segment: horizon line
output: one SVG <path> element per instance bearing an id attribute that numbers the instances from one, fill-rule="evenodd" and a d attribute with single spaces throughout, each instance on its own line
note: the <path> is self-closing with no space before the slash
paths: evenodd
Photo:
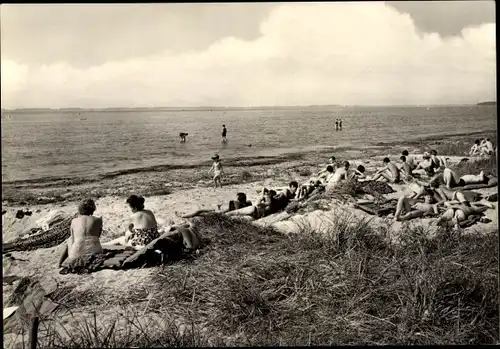
<path id="1" fill-rule="evenodd" d="M 447 106 L 458 106 L 477 105 L 483 103 L 498 103 L 495 101 L 485 101 L 483 102 L 457 104 L 459 103 L 428 104 L 384 104 L 376 105 L 372 104 L 362 105 L 350 104 L 352 105 L 330 104 L 306 105 L 274 105 L 252 106 L 145 106 L 127 107 L 123 106 L 105 107 L 32 107 L 8 108 L 1 108 L 2 111 L 36 110 L 95 110 L 118 109 L 198 109 L 250 109 L 273 108 L 296 108 L 327 107 L 403 107 L 407 106 L 416 107 Z"/>

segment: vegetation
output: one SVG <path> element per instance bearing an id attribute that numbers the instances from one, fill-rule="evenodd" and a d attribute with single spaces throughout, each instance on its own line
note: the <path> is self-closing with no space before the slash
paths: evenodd
<path id="1" fill-rule="evenodd" d="M 67 347 L 81 348 L 231 345 L 345 345 L 490 344 L 498 341 L 498 234 L 479 235 L 461 234 L 457 231 L 441 230 L 434 236 L 420 227 L 405 225 L 398 244 L 389 242 L 390 227 L 375 228 L 365 220 L 358 220 L 349 214 L 339 215 L 331 224 L 331 230 L 321 235 L 305 227 L 300 234 L 286 236 L 274 231 L 214 214 L 200 219 L 199 224 L 209 242 L 195 259 L 165 266 L 157 271 L 148 284 L 132 285 L 126 296 L 116 295 L 95 305 L 97 299 L 102 299 L 102 289 L 96 286 L 94 297 L 88 292 L 67 297 L 68 307 L 75 311 L 75 304 L 89 315 L 81 319 L 75 327 L 60 322 L 61 313 L 42 323 L 39 337 L 40 347 L 54 348 Z M 117 314 L 102 324 L 98 318 L 104 303 Z"/>

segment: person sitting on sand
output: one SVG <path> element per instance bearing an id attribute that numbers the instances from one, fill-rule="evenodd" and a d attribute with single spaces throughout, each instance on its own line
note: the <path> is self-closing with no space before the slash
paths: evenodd
<path id="1" fill-rule="evenodd" d="M 276 195 L 274 198 L 276 200 L 277 208 L 278 211 L 284 210 L 287 205 L 295 198 L 296 193 L 298 189 L 298 182 L 296 181 L 291 181 L 289 184 L 288 188 L 285 189 Z"/>
<path id="2" fill-rule="evenodd" d="M 479 207 L 470 205 L 469 201 L 465 201 L 458 204 L 451 205 L 442 215 L 439 219 L 434 222 L 435 224 L 439 225 L 445 222 L 450 222 L 456 226 L 457 226 L 459 222 L 464 221 L 471 215 L 476 214 L 481 214 L 489 208 L 487 206 L 483 206 Z"/>
<path id="3" fill-rule="evenodd" d="M 408 163 L 407 159 L 403 154 L 400 158 L 402 166 L 401 165 L 401 170 L 403 174 L 403 179 L 405 179 L 405 180 L 409 177 L 413 177 L 412 168 L 410 164 Z"/>
<path id="4" fill-rule="evenodd" d="M 317 180 L 311 179 L 309 183 L 301 186 L 299 189 L 297 193 L 297 199 L 298 201 L 302 201 L 306 199 L 312 195 L 324 191 L 325 187 L 321 181 Z"/>
<path id="5" fill-rule="evenodd" d="M 403 150 L 401 155 L 406 157 L 406 161 L 409 165 L 412 171 L 413 170 L 417 167 L 417 165 L 414 157 L 410 155 L 409 154 L 408 150 Z"/>
<path id="6" fill-rule="evenodd" d="M 181 218 L 191 218 L 202 215 L 208 213 L 224 213 L 240 209 L 246 207 L 252 206 L 251 201 L 248 201 L 245 193 L 239 192 L 236 196 L 236 200 L 230 200 L 227 207 L 222 210 L 220 209 L 222 205 L 220 205 L 218 210 L 208 209 L 201 209 L 196 211 L 192 213 L 181 216 Z"/>
<path id="7" fill-rule="evenodd" d="M 332 165 L 328 165 L 326 168 L 326 170 L 318 176 L 318 179 L 327 183 L 331 177 L 332 176 L 333 176 L 335 171 L 333 166 Z"/>
<path id="8" fill-rule="evenodd" d="M 494 150 L 494 148 L 493 144 L 489 138 L 486 138 L 484 143 L 481 147 L 480 145 L 480 154 L 484 156 L 489 156 L 493 154 Z"/>
<path id="9" fill-rule="evenodd" d="M 406 177 L 405 181 L 408 185 L 408 189 L 412 192 L 411 193 L 409 197 L 411 199 L 417 199 L 421 197 L 425 194 L 425 191 L 428 186 L 428 183 L 419 180 L 412 176 L 407 176 L 409 177 Z"/>
<path id="10" fill-rule="evenodd" d="M 144 204 L 145 200 L 143 197 L 139 197 L 135 195 L 131 195 L 126 201 L 133 213 L 130 218 L 131 222 L 128 227 L 128 230 L 125 235 L 116 239 L 106 243 L 106 245 L 120 245 L 133 247 L 138 250 L 142 248 L 158 237 L 160 237 L 160 233 L 158 231 L 158 225 L 155 216 L 152 211 L 144 209 Z"/>
<path id="11" fill-rule="evenodd" d="M 438 174 L 431 178 L 428 184 L 430 185 L 439 186 L 439 184 L 445 184 L 446 188 L 450 189 L 455 187 L 459 187 L 471 184 L 485 184 L 489 182 L 489 177 L 484 174 L 484 171 L 482 171 L 477 175 L 464 175 L 460 177 L 453 171 L 449 168 L 445 168 L 443 172 Z"/>
<path id="12" fill-rule="evenodd" d="M 211 159 L 215 161 L 214 162 L 212 166 L 208 172 L 209 176 L 212 171 L 214 172 L 213 183 L 214 181 L 214 187 L 217 188 L 217 184 L 219 184 L 222 189 L 221 177 L 224 173 L 223 172 L 222 164 L 221 166 L 219 155 L 215 154 Z"/>
<path id="13" fill-rule="evenodd" d="M 349 161 L 344 161 L 343 163 L 343 167 L 338 168 L 335 172 L 329 179 L 326 186 L 326 190 L 330 190 L 334 188 L 337 184 L 344 180 L 348 178 L 348 172 L 350 165 Z"/>
<path id="14" fill-rule="evenodd" d="M 470 149 L 469 154 L 469 156 L 476 156 L 480 154 L 480 145 L 481 143 L 479 139 L 476 139 L 473 145 Z"/>
<path id="15" fill-rule="evenodd" d="M 103 225 L 102 218 L 92 216 L 96 209 L 95 201 L 88 199 L 82 202 L 78 207 L 78 212 L 79 216 L 73 219 L 71 223 L 70 230 L 71 234 L 60 257 L 58 266 L 61 267 L 64 261 L 71 262 L 81 258 L 89 258 L 90 256 L 102 253 L 102 247 L 100 243 L 100 237 Z"/>
<path id="16" fill-rule="evenodd" d="M 424 195 L 424 202 L 419 202 L 415 199 L 412 199 L 405 196 L 402 196 L 398 201 L 394 218 L 395 221 L 405 221 L 411 219 L 426 216 L 424 215 L 434 216 L 439 214 L 438 208 L 434 201 L 433 195 L 430 191 L 426 191 Z"/>
<path id="17" fill-rule="evenodd" d="M 366 169 L 365 168 L 363 165 L 358 165 L 356 169 L 349 175 L 348 176 L 349 179 L 355 179 L 357 180 L 362 179 L 366 179 L 367 177 L 365 174 Z"/>
<path id="18" fill-rule="evenodd" d="M 329 163 L 326 168 L 325 168 L 317 173 L 316 177 L 321 178 L 325 178 L 330 174 L 327 172 L 334 172 L 337 168 L 338 167 L 335 156 L 331 156 L 329 159 Z M 332 167 L 332 171 L 328 171 L 328 167 Z"/>
<path id="19" fill-rule="evenodd" d="M 382 178 L 386 179 L 389 183 L 394 183 L 396 184 L 401 182 L 400 175 L 400 171 L 398 167 L 393 163 L 391 163 L 389 158 L 385 157 L 383 160 L 384 167 L 376 172 L 372 178 L 373 181 L 376 181 Z"/>
<path id="20" fill-rule="evenodd" d="M 434 164 L 434 168 L 436 171 L 442 170 L 447 167 L 447 163 L 446 158 L 442 156 L 438 157 L 437 155 L 437 151 L 433 149 L 433 150 L 430 151 L 431 160 Z"/>

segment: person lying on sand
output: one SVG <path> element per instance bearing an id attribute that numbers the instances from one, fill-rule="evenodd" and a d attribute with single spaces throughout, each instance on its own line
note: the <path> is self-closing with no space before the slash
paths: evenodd
<path id="1" fill-rule="evenodd" d="M 135 195 L 131 195 L 126 201 L 133 213 L 130 218 L 131 222 L 125 235 L 116 239 L 106 243 L 108 245 L 118 245 L 129 246 L 139 250 L 161 235 L 158 231 L 158 225 L 155 216 L 152 211 L 144 209 L 144 204 L 145 200 L 143 197 L 139 197 Z"/>
<path id="2" fill-rule="evenodd" d="M 201 209 L 196 211 L 192 213 L 181 216 L 181 218 L 191 218 L 202 215 L 208 213 L 225 213 L 231 211 L 237 210 L 242 208 L 252 206 L 251 202 L 247 200 L 247 197 L 245 193 L 237 193 L 236 200 L 230 200 L 228 204 L 227 208 L 221 209 L 220 205 L 218 210 L 210 209 Z"/>
<path id="3" fill-rule="evenodd" d="M 472 205 L 476 205 L 485 206 L 491 209 L 494 209 L 494 205 L 482 198 L 480 194 L 476 192 L 472 191 L 451 190 L 444 187 L 439 187 L 435 184 L 431 184 L 430 189 L 435 193 L 434 196 L 438 201 L 437 204 L 443 204 L 449 206 L 463 203 L 464 202 L 468 202 Z"/>
<path id="4" fill-rule="evenodd" d="M 398 201 L 394 218 L 395 221 L 404 221 L 409 220 L 415 218 L 426 216 L 434 216 L 439 214 L 438 208 L 434 201 L 433 195 L 430 191 L 426 191 L 424 195 L 424 202 L 419 202 L 415 199 L 411 199 L 403 195 Z"/>
<path id="5" fill-rule="evenodd" d="M 476 139 L 473 145 L 470 149 L 469 154 L 469 156 L 476 156 L 480 154 L 480 145 L 481 143 L 479 139 Z"/>
<path id="6" fill-rule="evenodd" d="M 59 260 L 58 266 L 61 267 L 64 261 L 70 262 L 80 258 L 86 258 L 92 255 L 102 253 L 102 247 L 100 243 L 100 237 L 103 225 L 102 218 L 92 216 L 96 209 L 95 201 L 88 199 L 82 202 L 78 207 L 79 216 L 72 220 L 70 228 L 71 234 L 67 241 Z"/>
<path id="7" fill-rule="evenodd" d="M 471 184 L 479 184 L 488 183 L 489 177 L 484 174 L 484 171 L 482 171 L 477 175 L 464 175 L 460 177 L 453 171 L 449 168 L 445 168 L 443 172 L 439 173 L 432 177 L 428 184 L 434 186 L 438 186 L 441 184 L 445 184 L 446 188 L 450 189 L 455 187 L 459 187 Z"/>
<path id="8" fill-rule="evenodd" d="M 386 179 L 389 183 L 394 183 L 396 184 L 401 182 L 400 174 L 400 170 L 399 169 L 395 164 L 390 162 L 390 159 L 386 157 L 383 160 L 384 167 L 376 172 L 371 179 L 371 180 L 376 181 L 382 178 Z"/>
<path id="9" fill-rule="evenodd" d="M 276 191 L 265 188 L 262 191 L 262 196 L 257 205 L 253 205 L 235 210 L 226 212 L 225 215 L 230 216 L 242 216 L 251 219 L 259 219 L 274 213 L 278 211 L 278 204 L 275 198 L 277 194 Z"/>
<path id="10" fill-rule="evenodd" d="M 349 161 L 344 161 L 343 163 L 343 167 L 338 168 L 333 175 L 329 178 L 326 186 L 326 190 L 330 190 L 334 188 L 337 184 L 344 180 L 348 178 L 348 172 L 350 165 Z"/>
<path id="11" fill-rule="evenodd" d="M 426 187 L 428 187 L 428 183 L 426 182 L 420 181 L 414 177 L 412 176 L 408 176 L 405 180 L 405 181 L 408 185 L 408 189 L 412 192 L 411 193 L 409 197 L 411 199 L 417 199 L 423 196 L 424 196 Z"/>
<path id="12" fill-rule="evenodd" d="M 476 214 L 480 214 L 489 208 L 485 206 L 479 207 L 470 205 L 469 201 L 465 201 L 458 204 L 451 205 L 442 215 L 439 219 L 433 223 L 439 225 L 445 222 L 450 222 L 456 226 L 459 222 L 464 221 L 471 215 Z"/>

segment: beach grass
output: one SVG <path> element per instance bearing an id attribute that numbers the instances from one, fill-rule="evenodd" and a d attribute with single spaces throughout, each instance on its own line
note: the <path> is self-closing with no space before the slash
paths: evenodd
<path id="1" fill-rule="evenodd" d="M 335 217 L 329 231 L 320 234 L 304 226 L 302 233 L 285 236 L 269 228 L 261 228 L 244 221 L 236 221 L 215 213 L 197 220 L 207 244 L 195 258 L 158 268 L 147 284 L 131 285 L 131 289 L 107 301 L 110 308 L 118 306 L 115 315 L 102 324 L 95 319 L 98 315 L 89 315 L 78 322 L 77 329 L 64 325 L 69 336 L 55 330 L 59 315 L 47 321 L 39 339 L 41 348 L 66 348 L 187 346 L 338 345 L 492 344 L 498 342 L 498 232 L 484 235 L 464 234 L 444 228 L 432 237 L 422 226 L 405 225 L 399 243 L 391 243 L 388 237 L 390 226 L 374 228 L 369 221 L 356 219 L 348 213 Z M 101 291 L 98 287 L 95 297 L 83 296 L 99 315 L 95 301 Z M 156 314 L 157 318 L 147 319 L 146 314 Z M 124 321 L 126 325 L 119 330 L 117 324 Z"/>

